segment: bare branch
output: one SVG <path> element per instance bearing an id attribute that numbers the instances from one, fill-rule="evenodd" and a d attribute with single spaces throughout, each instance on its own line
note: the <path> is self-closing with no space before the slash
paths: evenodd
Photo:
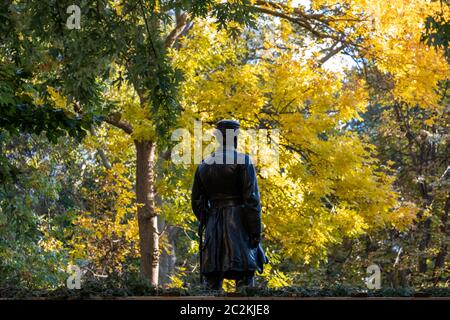
<path id="1" fill-rule="evenodd" d="M 347 44 L 344 44 L 340 46 L 336 46 L 336 45 L 337 44 L 333 45 L 325 56 L 320 59 L 319 64 L 321 65 L 323 64 L 335 55 L 337 54 L 345 48 L 347 47 Z"/>
<path id="2" fill-rule="evenodd" d="M 109 170 L 113 167 L 112 166 L 106 155 L 106 154 L 102 148 L 98 147 L 97 150 L 97 152 L 105 168 Z M 92 125 L 91 124 L 90 131 L 91 135 L 95 137 L 97 137 L 97 135 L 95 131 L 95 127 Z"/>
<path id="3" fill-rule="evenodd" d="M 254 11 L 284 19 L 293 23 L 301 27 L 309 32 L 318 39 L 331 39 L 337 42 L 339 42 L 348 47 L 359 47 L 358 44 L 351 40 L 347 40 L 344 33 L 334 29 L 330 26 L 330 22 L 337 21 L 363 21 L 358 17 L 351 17 L 336 18 L 328 16 L 323 13 L 308 13 L 300 8 L 295 8 L 279 3 L 268 1 L 259 0 L 251 7 Z"/>
<path id="4" fill-rule="evenodd" d="M 110 169 L 112 168 L 111 164 L 108 159 L 103 149 L 99 147 L 97 150 L 98 155 L 99 155 L 103 165 L 106 167 L 104 168 Z M 74 99 L 74 111 L 78 114 L 82 116 L 84 112 L 78 100 Z M 92 136 L 97 137 L 95 130 L 95 128 L 93 124 L 90 125 L 89 131 Z M 124 123 L 120 124 L 130 128 L 131 130 L 129 133 L 133 132 L 132 131 L 132 126 L 124 122 Z M 118 118 L 120 123 L 120 114 L 118 117 L 116 113 L 116 115 L 110 115 L 109 117 L 114 118 L 112 117 Z M 108 122 L 108 118 L 107 116 L 106 122 Z"/>
<path id="5" fill-rule="evenodd" d="M 186 36 L 186 35 L 192 27 L 193 27 L 194 23 L 193 21 L 188 21 L 185 25 L 183 29 L 179 35 L 178 35 L 177 39 L 182 37 Z M 180 42 L 175 42 L 174 47 L 175 49 L 179 50 L 181 46 Z"/>
<path id="6" fill-rule="evenodd" d="M 120 119 L 120 114 L 115 113 L 115 114 L 108 115 L 105 119 L 105 123 L 106 122 L 120 129 L 121 129 L 128 134 L 132 134 L 133 130 L 133 127 L 129 123 L 125 121 Z"/>
<path id="7" fill-rule="evenodd" d="M 165 47 L 168 48 L 172 46 L 178 38 L 183 32 L 188 22 L 187 21 L 187 14 L 183 12 L 183 13 L 176 12 L 176 24 L 174 29 L 170 32 L 165 41 Z"/>
<path id="8" fill-rule="evenodd" d="M 362 18 L 356 17 L 335 18 L 327 15 L 323 12 L 319 13 L 307 13 L 299 7 L 291 7 L 285 4 L 280 3 L 276 3 L 272 1 L 259 0 L 255 2 L 256 5 L 263 6 L 271 7 L 276 9 L 283 10 L 286 12 L 291 12 L 304 18 L 310 20 L 315 20 L 321 23 L 327 24 L 333 21 L 354 21 L 359 22 L 364 20 Z M 332 11 L 331 9 L 327 12 Z"/>
<path id="9" fill-rule="evenodd" d="M 316 30 L 307 22 L 297 17 L 294 17 L 283 12 L 273 10 L 263 7 L 253 7 L 254 10 L 259 12 L 262 13 L 281 18 L 296 24 L 300 26 L 308 31 L 318 38 L 322 39 L 329 38 L 335 39 L 335 37 L 331 35 L 323 33 L 320 32 Z"/>

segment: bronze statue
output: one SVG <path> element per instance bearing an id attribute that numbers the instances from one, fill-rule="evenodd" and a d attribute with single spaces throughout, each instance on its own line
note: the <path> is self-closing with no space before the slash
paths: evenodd
<path id="1" fill-rule="evenodd" d="M 200 272 L 206 279 L 206 283 L 209 289 L 218 290 L 222 288 L 223 279 L 232 279 L 236 281 L 236 286 L 254 286 L 254 277 L 255 271 L 262 272 L 264 264 L 268 262 L 260 243 L 261 237 L 261 205 L 255 169 L 248 154 L 237 152 L 237 134 L 240 126 L 239 122 L 231 120 L 221 120 L 217 124 L 218 137 L 222 138 L 222 143 L 212 155 L 202 161 L 196 171 L 192 191 L 192 209 L 200 223 L 200 239 L 202 239 L 204 225 L 205 235 L 204 243 L 200 242 Z"/>

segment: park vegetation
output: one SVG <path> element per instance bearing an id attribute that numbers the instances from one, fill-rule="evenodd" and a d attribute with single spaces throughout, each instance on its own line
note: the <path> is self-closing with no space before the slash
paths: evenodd
<path id="1" fill-rule="evenodd" d="M 257 165 L 263 210 L 263 245 L 271 262 L 258 279 L 258 285 L 277 293 L 295 288 L 365 287 L 366 268 L 374 263 L 381 267 L 383 288 L 430 289 L 448 290 L 449 273 L 448 254 L 450 194 L 449 145 L 449 5 L 448 1 L 404 0 L 382 1 L 356 0 L 269 1 L 249 0 L 215 1 L 154 0 L 42 1 L 5 0 L 0 3 L 0 235 L 0 294 L 20 289 L 49 292 L 66 286 L 68 264 L 80 266 L 85 282 L 93 292 L 109 283 L 122 288 L 129 281 L 137 289 L 126 294 L 153 294 L 152 290 L 140 290 L 143 281 L 152 287 L 189 289 L 198 282 L 197 222 L 190 208 L 190 190 L 196 165 L 171 162 L 172 132 L 179 127 L 193 130 L 194 121 L 201 121 L 205 129 L 212 128 L 215 122 L 226 117 L 239 120 L 243 129 L 278 129 L 279 166 Z M 81 8 L 80 29 L 67 27 L 68 7 L 74 3 Z"/>

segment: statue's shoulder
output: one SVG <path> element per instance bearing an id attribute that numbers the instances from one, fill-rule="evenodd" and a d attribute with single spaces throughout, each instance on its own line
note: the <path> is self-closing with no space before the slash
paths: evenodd
<path id="1" fill-rule="evenodd" d="M 252 165 L 253 165 L 253 162 L 251 156 L 249 154 L 240 152 L 237 152 L 237 154 L 238 164 L 247 165 L 245 166 Z"/>
<path id="2" fill-rule="evenodd" d="M 214 151 L 213 153 L 212 153 L 208 156 L 203 159 L 200 164 L 199 167 L 205 167 L 209 165 L 214 163 L 215 155 Z"/>
<path id="3" fill-rule="evenodd" d="M 229 155 L 232 162 L 231 164 L 244 165 L 248 166 L 249 165 L 253 165 L 252 157 L 248 154 L 235 150 L 233 151 L 232 151 L 235 155 L 234 157 L 232 153 L 230 153 L 231 151 L 228 151 L 227 156 Z M 224 153 L 222 152 L 214 152 L 210 154 L 210 155 L 203 159 L 199 165 L 199 169 L 201 169 L 206 167 L 212 164 L 223 164 L 223 159 Z"/>

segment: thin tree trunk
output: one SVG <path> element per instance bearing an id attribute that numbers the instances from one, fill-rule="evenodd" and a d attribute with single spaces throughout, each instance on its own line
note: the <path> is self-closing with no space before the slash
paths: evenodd
<path id="1" fill-rule="evenodd" d="M 427 254 L 426 256 L 425 251 L 428 247 L 431 239 L 431 218 L 427 218 L 423 223 L 422 225 L 423 235 L 422 239 L 419 244 L 419 251 L 420 255 L 419 260 L 419 272 L 424 273 L 426 273 L 428 268 L 427 265 Z"/>
<path id="2" fill-rule="evenodd" d="M 157 218 L 157 214 L 155 208 L 155 173 L 154 169 L 155 163 L 155 152 L 156 144 L 151 141 L 135 141 L 136 151 L 136 192 L 138 208 L 138 217 L 140 252 L 140 266 L 142 276 L 149 280 L 152 285 L 158 285 L 159 257 L 159 239 Z"/>
<path id="3" fill-rule="evenodd" d="M 175 245 L 175 241 L 177 234 L 177 228 L 166 224 L 166 223 L 159 215 L 159 229 L 161 230 L 165 229 L 165 241 L 164 250 L 161 250 L 160 262 L 159 273 L 159 281 L 160 285 L 168 285 L 171 281 L 170 277 L 175 269 L 176 261 Z"/>
<path id="4" fill-rule="evenodd" d="M 440 268 L 443 268 L 445 264 L 447 254 L 448 244 L 445 240 L 446 236 L 447 236 L 447 232 L 448 214 L 450 210 L 450 193 L 447 197 L 446 202 L 444 208 L 444 213 L 441 220 L 442 222 L 441 231 L 444 237 L 440 250 L 436 257 L 435 264 L 435 271 Z"/>
<path id="5" fill-rule="evenodd" d="M 428 248 L 431 240 L 431 225 L 432 221 L 431 217 L 429 217 L 419 224 L 420 228 L 423 232 L 422 238 L 419 244 L 419 263 L 418 268 L 420 273 L 426 273 L 428 269 L 427 262 L 428 254 L 425 253 Z M 420 182 L 419 185 L 420 191 L 426 207 L 432 204 L 433 199 L 431 195 L 432 188 L 428 186 L 428 184 L 424 182 Z M 419 176 L 421 173 L 419 171 Z"/>

